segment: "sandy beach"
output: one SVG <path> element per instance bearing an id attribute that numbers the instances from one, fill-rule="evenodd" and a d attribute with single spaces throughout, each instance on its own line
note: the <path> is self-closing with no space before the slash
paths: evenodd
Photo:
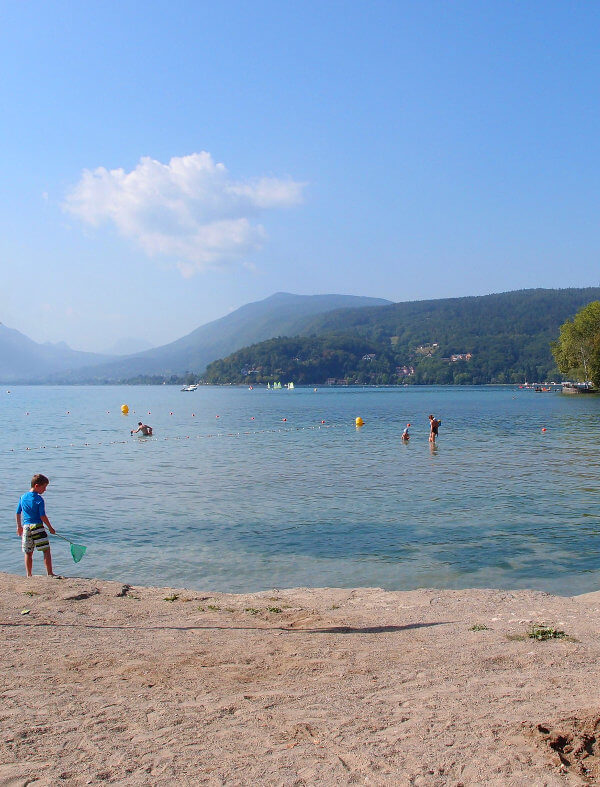
<path id="1" fill-rule="evenodd" d="M 387 592 L 376 588 L 275 590 L 247 595 L 212 594 L 181 589 L 133 587 L 103 580 L 31 578 L 0 574 L 2 644 L 0 785 L 228 785 L 571 785 L 600 783 L 600 592 L 567 599 L 533 591 L 508 592 L 491 590 Z M 547 623 L 568 636 L 541 642 L 526 636 L 533 624 Z"/>

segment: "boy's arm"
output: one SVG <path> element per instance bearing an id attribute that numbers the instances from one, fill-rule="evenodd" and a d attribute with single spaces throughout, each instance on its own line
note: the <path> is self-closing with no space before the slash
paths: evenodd
<path id="1" fill-rule="evenodd" d="M 51 534 L 55 534 L 56 531 L 55 531 L 46 515 L 42 515 L 41 518 L 42 522 L 47 526 Z"/>
<path id="2" fill-rule="evenodd" d="M 22 536 L 23 532 L 21 517 L 21 513 L 16 513 L 16 517 L 17 535 Z"/>

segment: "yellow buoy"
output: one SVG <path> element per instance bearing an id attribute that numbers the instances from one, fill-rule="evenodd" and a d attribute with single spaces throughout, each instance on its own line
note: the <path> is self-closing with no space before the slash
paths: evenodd
<path id="1" fill-rule="evenodd" d="M 364 423 L 363 419 L 359 416 L 357 418 L 356 416 L 355 422 L 356 426 L 360 426 L 364 425 Z"/>
<path id="2" fill-rule="evenodd" d="M 129 408 L 127 404 L 123 404 L 121 407 L 121 410 L 122 414 L 127 415 L 129 412 Z"/>

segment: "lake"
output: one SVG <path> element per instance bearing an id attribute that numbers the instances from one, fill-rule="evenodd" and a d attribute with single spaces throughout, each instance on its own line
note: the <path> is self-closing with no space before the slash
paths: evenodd
<path id="1" fill-rule="evenodd" d="M 14 524 L 14 508 L 34 472 L 42 472 L 52 480 L 44 498 L 53 527 L 89 548 L 81 563 L 73 564 L 66 543 L 52 540 L 55 571 L 64 575 L 106 578 L 136 584 L 237 592 L 296 586 L 376 586 L 388 589 L 492 587 L 541 589 L 567 596 L 600 588 L 600 519 L 598 514 L 600 398 L 495 387 L 302 388 L 272 391 L 263 388 L 205 387 L 186 393 L 173 386 L 14 387 L 0 391 L 3 443 L 0 449 L 1 501 L 5 524 L 0 533 L 0 571 L 23 573 L 23 559 Z M 428 413 L 443 420 L 436 449 L 428 444 Z M 154 426 L 153 438 L 129 436 L 138 419 Z M 410 444 L 404 445 L 399 438 L 407 422 L 412 423 Z M 34 555 L 34 572 L 44 571 L 40 554 Z M 357 415 L 366 421 L 362 429 L 354 426 Z M 122 403 L 131 408 L 128 417 L 120 413 Z"/>

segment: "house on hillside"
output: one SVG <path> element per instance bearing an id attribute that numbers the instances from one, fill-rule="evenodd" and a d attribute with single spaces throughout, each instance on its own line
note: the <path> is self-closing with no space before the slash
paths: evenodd
<path id="1" fill-rule="evenodd" d="M 453 354 L 449 357 L 451 362 L 456 362 L 462 360 L 469 361 L 473 358 L 472 353 L 461 353 L 457 354 Z"/>
<path id="2" fill-rule="evenodd" d="M 414 375 L 415 370 L 413 366 L 406 366 L 396 367 L 396 374 L 400 377 L 405 377 L 409 376 Z"/>

